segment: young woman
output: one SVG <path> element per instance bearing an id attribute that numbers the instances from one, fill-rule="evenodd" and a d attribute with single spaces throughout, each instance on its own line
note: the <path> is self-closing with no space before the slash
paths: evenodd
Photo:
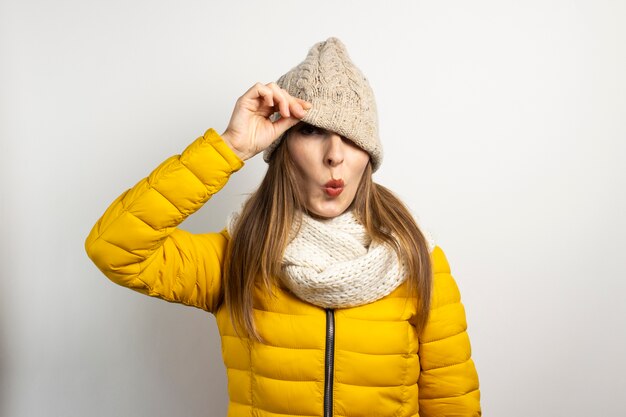
<path id="1" fill-rule="evenodd" d="M 382 157 L 374 97 L 368 82 L 352 63 L 342 43 L 334 37 L 313 46 L 305 60 L 274 83 L 253 85 L 237 102 L 228 126 L 221 135 L 210 128 L 179 155 L 169 158 L 144 179 L 113 202 L 86 239 L 86 252 L 107 277 L 119 284 L 148 295 L 196 307 L 215 314 L 222 341 L 222 350 L 228 378 L 229 416 L 480 416 L 478 379 L 471 356 L 463 306 L 443 251 L 425 236 L 405 206 L 389 190 L 372 181 L 372 173 L 380 166 Z M 270 166 L 260 186 L 220 233 L 192 234 L 176 227 L 209 200 L 248 159 L 261 152 Z"/>

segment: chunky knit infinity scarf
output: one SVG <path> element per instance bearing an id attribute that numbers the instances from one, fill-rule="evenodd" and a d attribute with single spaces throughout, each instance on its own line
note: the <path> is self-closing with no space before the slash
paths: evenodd
<path id="1" fill-rule="evenodd" d="M 307 215 L 302 215 L 302 222 L 299 232 L 286 248 L 283 261 L 284 283 L 298 297 L 316 305 L 327 308 L 344 308 L 366 304 L 381 298 L 393 291 L 406 279 L 405 266 L 399 260 L 391 247 L 371 241 L 364 227 L 357 220 L 351 210 L 328 220 L 316 220 Z"/>
<path id="2" fill-rule="evenodd" d="M 389 245 L 372 241 L 365 229 L 357 220 L 352 211 L 348 211 L 336 217 L 326 220 L 317 220 L 303 213 L 299 231 L 297 222 L 293 227 L 291 236 L 295 236 L 287 246 L 284 255 L 282 281 L 296 296 L 312 304 L 326 308 L 345 308 L 367 304 L 386 296 L 403 283 L 406 278 L 406 266 L 398 258 L 394 250 Z M 228 224 L 231 230 L 238 216 L 233 214 Z M 431 252 L 434 245 L 431 236 L 425 233 Z"/>

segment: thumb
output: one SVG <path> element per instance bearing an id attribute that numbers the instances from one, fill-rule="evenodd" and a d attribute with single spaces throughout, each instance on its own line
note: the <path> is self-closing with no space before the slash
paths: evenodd
<path id="1" fill-rule="evenodd" d="M 280 136 L 290 128 L 296 125 L 301 120 L 297 118 L 291 117 L 284 118 L 280 117 L 278 120 L 273 123 L 274 128 L 276 133 L 276 137 Z"/>

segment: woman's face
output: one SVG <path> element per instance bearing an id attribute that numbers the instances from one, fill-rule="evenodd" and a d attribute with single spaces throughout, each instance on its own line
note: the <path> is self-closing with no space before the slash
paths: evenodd
<path id="1" fill-rule="evenodd" d="M 350 205 L 354 199 L 359 184 L 369 159 L 369 154 L 357 146 L 352 142 L 333 132 L 304 123 L 300 123 L 293 128 L 288 135 L 287 142 L 288 151 L 295 164 L 298 175 L 298 185 L 302 191 L 307 209 L 313 214 L 325 218 L 335 217 L 343 213 Z"/>

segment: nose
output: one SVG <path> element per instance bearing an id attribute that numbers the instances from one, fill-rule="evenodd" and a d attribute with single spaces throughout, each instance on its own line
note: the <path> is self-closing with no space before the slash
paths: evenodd
<path id="1" fill-rule="evenodd" d="M 336 166 L 342 163 L 344 159 L 344 150 L 345 144 L 343 140 L 343 137 L 335 133 L 329 133 L 329 137 L 327 141 L 327 145 L 325 155 L 325 163 L 332 167 Z"/>

